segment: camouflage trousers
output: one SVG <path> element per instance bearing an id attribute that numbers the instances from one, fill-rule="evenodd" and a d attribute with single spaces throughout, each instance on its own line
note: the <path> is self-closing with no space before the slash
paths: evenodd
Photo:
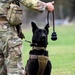
<path id="1" fill-rule="evenodd" d="M 5 29 L 2 29 L 0 26 L 0 75 L 24 75 L 24 70 L 22 60 L 22 50 L 21 52 L 22 44 L 22 40 L 16 36 L 18 35 L 12 31 L 10 30 L 12 29 L 7 29 L 5 26 Z"/>

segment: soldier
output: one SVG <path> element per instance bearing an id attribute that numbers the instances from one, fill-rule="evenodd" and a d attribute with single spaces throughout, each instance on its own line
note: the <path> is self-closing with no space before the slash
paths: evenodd
<path id="1" fill-rule="evenodd" d="M 12 0 L 14 1 L 10 0 L 0 0 L 0 75 L 24 75 L 24 70 L 22 60 L 22 54 L 21 50 L 22 46 L 22 39 L 25 38 L 23 34 L 22 35 L 21 24 L 21 13 L 22 15 L 21 10 L 19 7 L 19 3 L 21 3 L 27 7 L 33 9 L 40 11 L 40 12 L 45 10 L 46 8 L 48 11 L 52 11 L 54 10 L 54 6 L 53 5 L 54 2 L 55 1 L 46 3 L 39 0 Z M 15 16 L 18 15 L 19 15 L 20 14 L 20 16 Z M 17 13 L 19 12 L 20 10 L 20 13 Z"/>

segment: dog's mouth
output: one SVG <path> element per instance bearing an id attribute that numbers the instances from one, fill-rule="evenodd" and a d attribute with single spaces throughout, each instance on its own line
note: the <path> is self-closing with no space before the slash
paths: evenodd
<path id="1" fill-rule="evenodd" d="M 41 40 L 42 42 L 46 40 L 44 39 Z"/>
<path id="2" fill-rule="evenodd" d="M 42 38 L 44 39 L 37 40 L 33 42 L 33 45 L 41 47 L 46 47 L 48 43 L 47 42 L 46 38 Z"/>
<path id="3" fill-rule="evenodd" d="M 41 42 L 45 42 L 46 41 L 46 37 L 44 35 L 40 40 Z"/>
<path id="4" fill-rule="evenodd" d="M 45 43 L 46 41 L 46 39 L 41 39 L 40 42 Z"/>
<path id="5" fill-rule="evenodd" d="M 46 45 L 47 40 L 45 39 L 47 38 L 42 37 L 44 38 L 41 38 L 38 42 L 39 45 Z"/>

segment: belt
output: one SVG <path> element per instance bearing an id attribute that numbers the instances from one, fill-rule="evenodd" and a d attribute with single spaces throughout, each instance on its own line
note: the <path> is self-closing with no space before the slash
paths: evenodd
<path id="1" fill-rule="evenodd" d="M 3 24 L 4 26 L 6 22 L 7 24 L 7 20 L 5 16 L 1 17 L 0 18 L 0 28 Z"/>
<path id="2" fill-rule="evenodd" d="M 5 16 L 0 16 L 0 31 L 8 28 L 7 27 L 6 25 L 8 22 Z"/>
<path id="3" fill-rule="evenodd" d="M 7 21 L 6 17 L 4 16 L 2 17 L 0 17 L 0 21 Z"/>

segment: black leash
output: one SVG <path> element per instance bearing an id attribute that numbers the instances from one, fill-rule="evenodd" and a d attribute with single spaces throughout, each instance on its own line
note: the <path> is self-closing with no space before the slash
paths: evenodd
<path id="1" fill-rule="evenodd" d="M 55 22 L 54 19 L 55 21 L 54 16 L 54 11 L 52 12 L 53 16 L 53 32 L 55 32 Z"/>
<path id="2" fill-rule="evenodd" d="M 54 11 L 52 11 L 53 21 L 53 31 L 51 36 L 51 40 L 56 41 L 57 39 L 57 35 L 55 31 L 55 20 L 54 15 Z M 49 26 L 49 12 L 48 10 L 47 17 L 47 23 Z"/>
<path id="3" fill-rule="evenodd" d="M 54 11 L 52 12 L 53 20 L 53 32 L 55 32 L 55 27 L 54 16 Z M 49 26 L 49 14 L 50 12 L 48 10 L 47 17 L 47 23 Z"/>
<path id="4" fill-rule="evenodd" d="M 47 25 L 49 25 L 49 10 L 47 13 Z"/>
<path id="5" fill-rule="evenodd" d="M 24 41 L 31 44 L 31 42 L 27 40 Z"/>

